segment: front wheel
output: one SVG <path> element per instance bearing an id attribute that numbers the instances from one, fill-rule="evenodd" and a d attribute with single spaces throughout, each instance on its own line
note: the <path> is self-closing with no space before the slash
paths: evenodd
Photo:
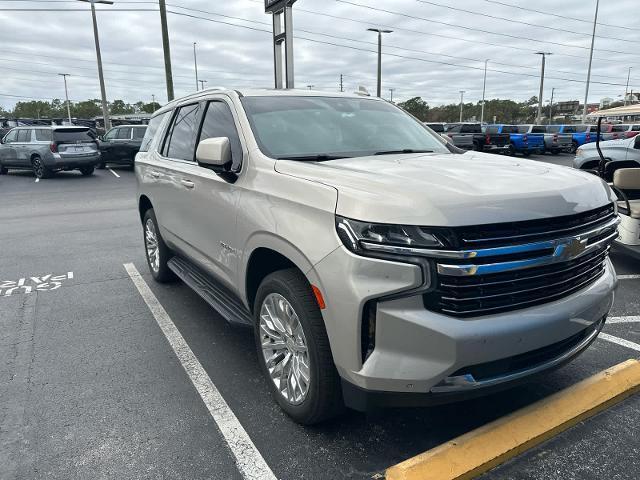
<path id="1" fill-rule="evenodd" d="M 279 406 L 296 422 L 308 425 L 322 422 L 339 414 L 344 408 L 340 379 L 334 363 L 323 319 L 315 297 L 307 280 L 296 268 L 274 272 L 265 278 L 258 289 L 255 305 L 255 338 L 260 366 L 267 379 L 272 394 Z"/>
<path id="2" fill-rule="evenodd" d="M 575 154 L 577 152 L 578 146 L 577 142 L 574 141 L 572 144 L 570 151 L 571 154 Z"/>
<path id="3" fill-rule="evenodd" d="M 508 155 L 512 156 L 516 156 L 516 148 L 514 144 L 510 144 L 507 151 Z"/>
<path id="4" fill-rule="evenodd" d="M 524 157 L 529 157 L 531 155 L 531 151 L 529 150 L 523 150 L 523 152 L 522 152 Z"/>
<path id="5" fill-rule="evenodd" d="M 93 175 L 94 171 L 94 166 L 89 166 L 91 167 L 81 167 L 80 170 L 83 176 L 89 176 Z"/>
<path id="6" fill-rule="evenodd" d="M 106 165 L 106 163 L 102 162 L 104 163 L 100 163 L 95 167 L 100 170 L 105 169 Z"/>
<path id="7" fill-rule="evenodd" d="M 165 283 L 174 280 L 175 276 L 168 266 L 168 262 L 173 255 L 171 251 L 165 243 L 160 234 L 156 217 L 153 209 L 150 209 L 145 212 L 143 219 L 143 225 L 145 248 L 147 262 L 151 273 L 154 279 L 161 283 Z"/>

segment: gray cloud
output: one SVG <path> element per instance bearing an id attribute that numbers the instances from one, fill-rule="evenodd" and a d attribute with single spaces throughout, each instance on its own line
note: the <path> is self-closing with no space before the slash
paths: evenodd
<path id="1" fill-rule="evenodd" d="M 555 53 L 548 59 L 545 95 L 548 99 L 554 86 L 558 100 L 583 99 L 594 0 L 535 1 L 502 0 L 502 2 L 584 20 L 569 20 L 501 5 L 487 0 L 431 0 L 436 4 L 454 7 L 464 12 L 413 0 L 390 0 L 383 2 L 348 0 L 363 7 L 331 0 L 299 0 L 294 7 L 296 86 L 314 85 L 318 89 L 338 91 L 339 74 L 344 74 L 346 90 L 352 91 L 362 84 L 375 91 L 376 35 L 366 31 L 367 26 L 390 26 L 395 32 L 385 37 L 384 89 L 395 88 L 394 97 L 400 100 L 420 95 L 431 104 L 456 102 L 462 89 L 468 102 L 481 99 L 484 59 L 490 59 L 487 81 L 487 97 L 523 100 L 538 94 L 540 57 L 533 54 L 540 49 Z M 264 14 L 261 0 L 207 1 L 203 0 L 169 1 L 169 24 L 176 96 L 184 95 L 196 89 L 193 68 L 193 41 L 197 42 L 200 75 L 208 84 L 234 87 L 273 86 L 270 16 Z M 99 96 L 90 14 L 88 10 L 75 12 L 0 11 L 0 105 L 9 108 L 22 98 L 64 98 L 64 90 L 60 72 L 71 73 L 69 84 L 71 98 L 78 101 Z M 122 0 L 112 7 L 100 6 L 98 16 L 108 98 L 128 101 L 166 99 L 159 16 L 155 11 L 129 12 L 122 9 L 154 9 L 155 2 L 134 2 Z M 621 0 L 601 3 L 600 23 L 631 27 L 627 30 L 599 24 L 592 81 L 590 101 L 623 95 L 628 67 L 639 64 L 640 28 L 631 23 L 637 6 L 635 0 Z M 0 0 L 0 8 L 41 8 L 86 9 L 86 4 L 75 2 L 21 2 Z M 640 88 L 640 64 L 632 73 L 631 87 Z M 468 13 L 475 12 L 512 19 L 508 21 Z M 378 11 L 373 8 L 399 12 L 404 16 Z M 176 13 L 204 17 L 194 18 Z"/>

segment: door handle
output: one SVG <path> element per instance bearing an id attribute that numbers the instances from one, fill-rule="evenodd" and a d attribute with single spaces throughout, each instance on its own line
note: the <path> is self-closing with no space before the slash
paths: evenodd
<path id="1" fill-rule="evenodd" d="M 195 183 L 187 179 L 182 179 L 181 178 L 180 183 L 187 188 L 192 189 L 195 187 Z"/>
<path id="2" fill-rule="evenodd" d="M 160 173 L 156 171 L 151 171 L 149 172 L 151 176 L 155 178 L 159 178 L 160 177 Z"/>

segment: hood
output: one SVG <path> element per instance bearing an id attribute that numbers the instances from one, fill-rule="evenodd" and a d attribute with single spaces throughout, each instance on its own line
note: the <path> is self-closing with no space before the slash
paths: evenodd
<path id="1" fill-rule="evenodd" d="M 615 147 L 622 147 L 633 146 L 634 142 L 635 142 L 635 138 L 627 138 L 623 139 L 620 139 L 604 141 L 600 141 L 600 148 Z M 585 150 L 592 150 L 596 151 L 597 150 L 596 146 L 596 142 L 591 142 L 581 146 L 580 149 Z"/>
<path id="2" fill-rule="evenodd" d="M 547 218 L 578 213 L 599 207 L 611 202 L 610 189 L 596 176 L 570 168 L 534 161 L 474 152 L 460 154 L 410 154 L 362 157 L 321 162 L 301 162 L 282 160 L 276 162 L 276 171 L 332 186 L 338 190 L 337 214 L 362 221 L 433 226 L 460 226 Z"/>

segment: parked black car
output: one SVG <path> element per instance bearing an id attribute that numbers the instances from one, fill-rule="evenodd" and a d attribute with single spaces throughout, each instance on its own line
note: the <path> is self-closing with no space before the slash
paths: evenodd
<path id="1" fill-rule="evenodd" d="M 122 125 L 111 128 L 99 141 L 99 147 L 102 154 L 102 162 L 97 168 L 105 168 L 106 164 L 113 164 L 129 166 L 133 167 L 134 163 L 135 157 L 139 150 L 147 127 L 146 125 Z"/>
<path id="2" fill-rule="evenodd" d="M 447 125 L 447 134 L 461 134 L 473 137 L 474 150 L 479 151 L 485 151 L 495 153 L 505 153 L 509 152 L 510 146 L 510 135 L 497 133 L 483 133 L 481 123 L 454 123 Z"/>

